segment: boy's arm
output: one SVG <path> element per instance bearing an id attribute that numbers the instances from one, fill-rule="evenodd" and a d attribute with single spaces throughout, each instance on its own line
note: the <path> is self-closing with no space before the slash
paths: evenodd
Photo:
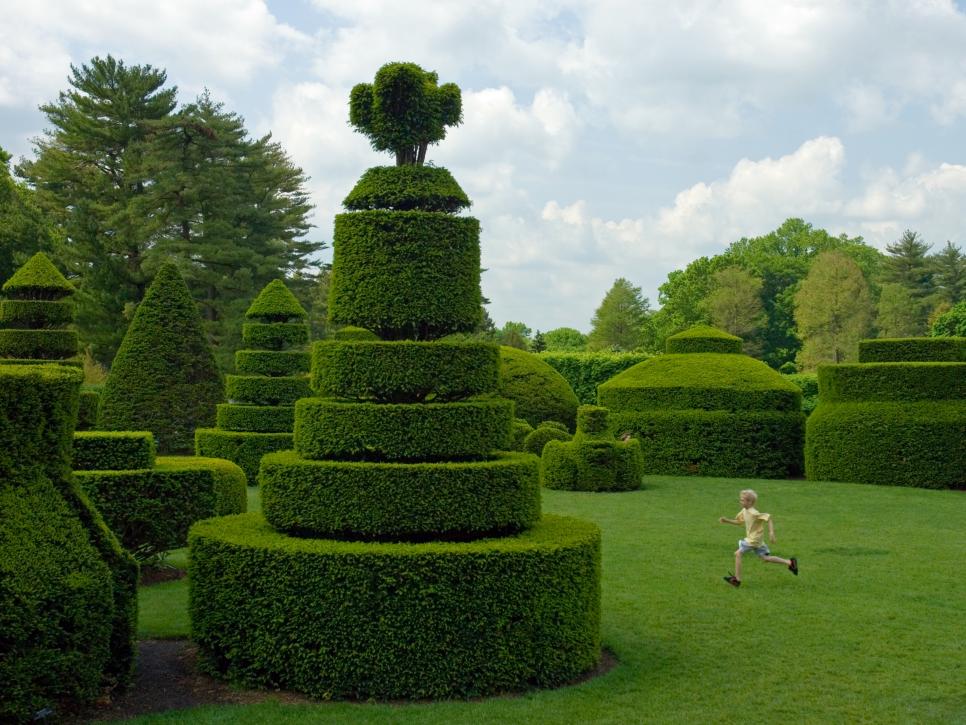
<path id="1" fill-rule="evenodd" d="M 719 517 L 719 523 L 722 523 L 736 525 L 742 524 L 736 519 L 731 519 L 721 516 L 723 517 Z"/>

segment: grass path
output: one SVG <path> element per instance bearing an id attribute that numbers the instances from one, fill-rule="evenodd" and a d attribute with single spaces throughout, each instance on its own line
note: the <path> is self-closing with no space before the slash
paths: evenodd
<path id="1" fill-rule="evenodd" d="M 307 706 L 269 702 L 252 706 L 212 707 L 142 718 L 136 722 L 259 723 L 508 723 L 711 723 L 754 722 L 947 723 L 966 722 L 966 615 L 966 497 L 965 493 L 830 483 L 648 477 L 643 491 L 619 494 L 590 494 L 544 491 L 544 511 L 595 520 L 603 530 L 603 640 L 620 662 L 609 674 L 575 686 L 510 698 L 397 705 L 329 703 Z M 759 509 L 774 514 L 777 537 L 775 554 L 800 557 L 801 575 L 796 578 L 782 567 L 746 559 L 743 587 L 734 590 L 720 579 L 732 568 L 732 553 L 743 529 L 716 523 L 719 516 L 738 512 L 737 491 L 750 485 L 759 492 Z M 141 636 L 184 636 L 187 631 L 185 581 L 142 589 Z"/>

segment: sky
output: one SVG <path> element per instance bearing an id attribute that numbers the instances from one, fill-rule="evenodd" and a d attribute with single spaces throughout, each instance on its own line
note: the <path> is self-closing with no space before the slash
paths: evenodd
<path id="1" fill-rule="evenodd" d="M 484 292 L 494 322 L 519 321 L 541 331 L 563 326 L 589 331 L 593 313 L 617 277 L 627 278 L 657 307 L 658 288 L 671 271 L 700 256 L 720 253 L 734 240 L 768 233 L 790 217 L 799 217 L 834 234 L 859 235 L 880 250 L 911 228 L 937 251 L 948 239 L 966 250 L 966 6 L 947 0 L 674 0 L 477 0 L 473 3 L 384 0 L 0 0 L 0 144 L 16 157 L 33 155 L 31 142 L 46 126 L 37 105 L 54 100 L 67 85 L 70 68 L 100 54 L 165 69 L 185 104 L 207 88 L 215 99 L 242 116 L 253 135 L 270 133 L 310 177 L 308 188 L 315 207 L 310 238 L 331 243 L 334 214 L 365 168 L 394 163 L 348 125 L 348 91 L 390 61 L 412 61 L 462 88 L 464 122 L 428 153 L 428 160 L 450 170 L 474 202 L 470 213 L 480 220 Z"/>

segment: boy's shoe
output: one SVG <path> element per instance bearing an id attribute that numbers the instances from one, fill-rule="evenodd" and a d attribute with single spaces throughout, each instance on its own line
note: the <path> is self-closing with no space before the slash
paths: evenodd
<path id="1" fill-rule="evenodd" d="M 788 568 L 793 574 L 797 576 L 799 571 L 797 558 L 792 557 L 788 566 Z"/>
<path id="2" fill-rule="evenodd" d="M 741 581 L 732 574 L 727 575 L 722 578 L 729 584 L 734 587 L 740 587 Z"/>

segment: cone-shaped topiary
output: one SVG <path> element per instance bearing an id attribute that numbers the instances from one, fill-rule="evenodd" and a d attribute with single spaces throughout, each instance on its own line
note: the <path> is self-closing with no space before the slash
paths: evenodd
<path id="1" fill-rule="evenodd" d="M 65 278 L 44 253 L 38 252 L 5 282 L 2 289 L 5 295 L 13 299 L 57 300 L 75 293 L 73 285 Z"/>
<path id="2" fill-rule="evenodd" d="M 234 462 L 244 470 L 250 485 L 256 484 L 261 457 L 268 453 L 292 448 L 295 400 L 312 395 L 309 384 L 310 355 L 303 347 L 308 338 L 307 313 L 281 280 L 274 280 L 261 291 L 246 312 L 248 333 L 257 326 L 259 332 L 257 338 L 247 337 L 255 349 L 238 350 L 235 356 L 235 365 L 240 374 L 226 376 L 226 396 L 229 402 L 217 406 L 216 428 L 198 428 L 194 434 L 197 455 L 226 459 Z M 283 350 L 274 342 L 283 336 L 289 341 Z"/>
<path id="3" fill-rule="evenodd" d="M 369 172 L 336 222 L 330 321 L 367 330 L 315 344 L 313 381 L 318 398 L 303 398 L 295 404 L 294 450 L 265 456 L 260 471 L 263 513 L 197 523 L 191 533 L 191 618 L 203 666 L 213 673 L 253 685 L 289 687 L 324 697 L 448 697 L 562 684 L 595 665 L 599 658 L 599 530 L 591 523 L 540 515 L 539 460 L 530 454 L 496 451 L 510 445 L 514 403 L 497 396 L 500 370 L 496 346 L 435 341 L 437 337 L 472 328 L 480 314 L 478 222 L 455 216 L 462 194 L 449 176 L 401 166 Z M 353 90 L 354 123 L 378 135 L 402 161 L 421 159 L 420 148 L 443 136 L 426 135 L 425 115 L 433 113 L 435 76 L 406 63 L 381 70 L 374 87 Z M 418 86 L 389 97 L 380 91 L 402 79 Z M 387 111 L 406 133 L 382 135 Z"/>
<path id="4" fill-rule="evenodd" d="M 116 356 L 103 392 L 98 427 L 104 430 L 146 430 L 155 433 L 158 452 L 162 454 L 191 453 L 194 428 L 214 423 L 217 403 L 223 400 L 222 380 L 204 332 L 197 308 L 179 271 L 172 262 L 162 266 L 137 309 Z"/>

